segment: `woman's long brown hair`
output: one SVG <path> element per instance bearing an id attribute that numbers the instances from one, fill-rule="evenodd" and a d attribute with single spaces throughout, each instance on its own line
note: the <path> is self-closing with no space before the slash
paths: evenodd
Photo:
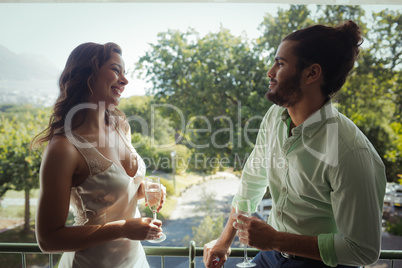
<path id="1" fill-rule="evenodd" d="M 35 136 L 31 144 L 31 149 L 35 147 L 51 140 L 56 135 L 65 133 L 64 126 L 65 120 L 67 115 L 71 109 L 80 104 L 88 102 L 89 98 L 92 94 L 90 84 L 98 75 L 100 67 L 111 57 L 112 53 L 117 53 L 122 55 L 122 50 L 117 44 L 113 43 L 100 44 L 92 43 L 84 43 L 75 48 L 69 56 L 64 69 L 59 80 L 59 85 L 60 91 L 52 111 L 47 128 Z M 106 109 L 105 116 L 106 125 L 110 123 L 111 116 L 118 116 L 125 117 L 124 113 L 116 108 L 112 110 Z M 83 122 L 85 118 L 85 110 L 80 110 L 72 124 L 72 130 L 80 126 Z"/>

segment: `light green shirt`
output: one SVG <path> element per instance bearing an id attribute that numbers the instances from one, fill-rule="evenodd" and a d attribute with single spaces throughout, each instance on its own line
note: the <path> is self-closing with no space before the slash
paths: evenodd
<path id="1" fill-rule="evenodd" d="M 318 236 L 318 245 L 322 259 L 327 266 L 346 265 L 366 265 L 377 261 L 380 251 L 382 209 L 386 183 L 385 169 L 380 157 L 363 133 L 348 119 L 336 110 L 330 101 L 302 124 L 292 129 L 292 134 L 289 138 L 289 128 L 290 118 L 287 109 L 274 105 L 268 110 L 261 124 L 255 146 L 244 167 L 238 191 L 233 200 L 233 207 L 237 199 L 250 199 L 252 210 L 255 211 L 268 186 L 274 203 L 267 222 L 278 231 L 311 236 Z"/>

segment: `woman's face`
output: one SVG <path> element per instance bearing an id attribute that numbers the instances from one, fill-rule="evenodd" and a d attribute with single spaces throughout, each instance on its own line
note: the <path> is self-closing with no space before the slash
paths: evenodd
<path id="1" fill-rule="evenodd" d="M 109 60 L 104 63 L 100 68 L 97 77 L 95 77 L 94 81 L 91 85 L 94 94 L 90 96 L 89 101 L 94 103 L 105 102 L 105 108 L 111 108 L 119 104 L 119 100 L 124 89 L 125 85 L 127 85 L 128 81 L 125 77 L 125 65 L 123 60 L 120 54 L 114 52 Z"/>

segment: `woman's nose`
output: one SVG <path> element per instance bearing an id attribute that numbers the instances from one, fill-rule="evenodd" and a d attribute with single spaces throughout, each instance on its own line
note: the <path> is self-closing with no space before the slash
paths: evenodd
<path id="1" fill-rule="evenodd" d="M 128 83 L 128 81 L 124 75 L 122 75 L 120 79 L 120 84 L 125 85 L 129 84 Z"/>

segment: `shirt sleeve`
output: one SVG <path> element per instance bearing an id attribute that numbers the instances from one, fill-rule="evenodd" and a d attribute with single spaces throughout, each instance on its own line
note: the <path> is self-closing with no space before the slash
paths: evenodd
<path id="1" fill-rule="evenodd" d="M 318 243 L 321 256 L 325 264 L 332 266 L 339 264 L 346 265 L 366 265 L 374 263 L 378 258 L 380 252 L 381 236 L 382 209 L 386 183 L 385 171 L 384 166 L 379 157 L 368 149 L 357 149 L 349 153 L 342 161 L 334 171 L 331 183 L 332 190 L 331 197 L 331 201 L 338 232 L 333 234 L 322 234 L 318 236 Z"/>
<path id="2" fill-rule="evenodd" d="M 245 165 L 243 169 L 241 180 L 237 193 L 234 197 L 232 201 L 232 206 L 235 207 L 235 201 L 240 200 L 249 199 L 250 201 L 251 211 L 254 212 L 257 210 L 257 206 L 261 200 L 265 193 L 267 188 L 268 183 L 267 174 L 267 160 L 265 156 L 266 140 L 266 136 L 268 129 L 266 128 L 267 124 L 268 112 L 263 119 L 257 137 L 255 146 L 252 152 L 248 158 Z"/>

